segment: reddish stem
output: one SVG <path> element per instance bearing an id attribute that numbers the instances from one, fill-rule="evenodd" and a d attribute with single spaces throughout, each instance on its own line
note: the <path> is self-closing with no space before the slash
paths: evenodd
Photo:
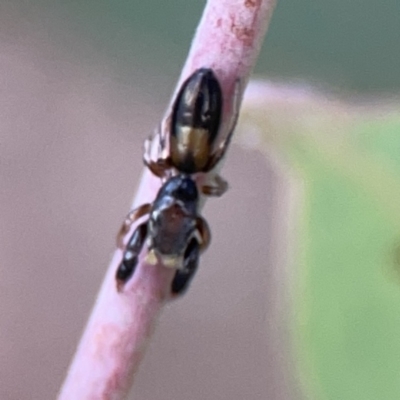
<path id="1" fill-rule="evenodd" d="M 158 266 L 146 265 L 142 259 L 135 272 L 134 278 L 126 284 L 122 293 L 116 292 L 115 271 L 121 260 L 121 251 L 117 250 L 113 257 L 90 318 L 59 395 L 59 400 L 124 399 L 132 384 L 134 375 L 143 357 L 147 342 L 151 335 L 156 320 L 168 298 L 168 294 L 174 271 Z M 232 97 L 235 83 L 239 78 L 242 83 L 241 90 L 243 90 L 256 60 L 275 4 L 275 0 L 209 0 L 198 28 L 187 60 L 176 89 L 186 77 L 200 67 L 212 68 L 220 81 L 225 101 L 223 122 L 226 126 L 232 117 Z M 160 186 L 160 180 L 151 175 L 150 171 L 144 171 L 133 207 L 153 200 Z"/>

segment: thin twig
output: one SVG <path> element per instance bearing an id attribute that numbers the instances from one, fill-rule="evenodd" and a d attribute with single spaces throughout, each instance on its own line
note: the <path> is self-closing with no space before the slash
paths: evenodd
<path id="1" fill-rule="evenodd" d="M 155 322 L 163 306 L 169 298 L 168 294 L 174 271 L 160 266 L 146 265 L 142 259 L 136 269 L 134 278 L 128 282 L 121 293 L 116 291 L 115 272 L 121 260 L 121 251 L 117 250 L 113 257 L 87 326 L 59 395 L 59 400 L 124 399 L 129 391 L 136 371 L 143 357 L 147 342 L 154 328 Z M 203 67 L 212 68 L 219 80 L 223 91 L 224 102 L 223 127 L 232 119 L 232 99 L 236 81 L 240 79 L 242 92 L 256 60 L 275 4 L 275 0 L 209 0 L 198 28 L 187 60 L 177 86 L 196 69 Z M 152 201 L 160 187 L 160 180 L 151 175 L 150 171 L 144 171 L 133 206 L 137 206 Z"/>

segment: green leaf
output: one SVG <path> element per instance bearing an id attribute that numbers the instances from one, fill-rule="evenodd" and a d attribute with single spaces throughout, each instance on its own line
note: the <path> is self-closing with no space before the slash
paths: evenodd
<path id="1" fill-rule="evenodd" d="M 297 218 L 291 222 L 297 245 L 287 250 L 294 254 L 292 266 L 294 281 L 292 324 L 298 374 L 307 392 L 306 398 L 349 400 L 398 399 L 400 394 L 400 111 L 398 104 L 379 103 L 359 105 L 342 102 L 302 88 L 279 87 L 260 84 L 251 88 L 243 113 L 239 138 L 242 143 L 256 143 L 270 160 L 277 159 L 280 165 L 287 170 L 288 183 L 293 182 L 302 189 L 296 191 Z"/>

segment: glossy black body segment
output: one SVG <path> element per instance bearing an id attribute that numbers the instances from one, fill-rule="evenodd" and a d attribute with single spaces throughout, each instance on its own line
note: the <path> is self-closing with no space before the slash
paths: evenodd
<path id="1" fill-rule="evenodd" d="M 189 176 L 181 174 L 171 177 L 162 185 L 148 213 L 148 220 L 137 227 L 130 238 L 124 250 L 122 260 L 116 272 L 117 287 L 119 291 L 123 286 L 133 275 L 138 262 L 139 255 L 145 243 L 148 248 L 148 254 L 155 255 L 154 262 L 161 261 L 165 266 L 177 269 L 171 288 L 171 292 L 176 295 L 184 292 L 195 272 L 198 264 L 200 249 L 208 245 L 209 235 L 207 224 L 198 214 L 199 193 L 195 181 Z M 131 213 L 141 216 L 136 209 Z"/>
<path id="2" fill-rule="evenodd" d="M 153 249 L 162 256 L 176 257 L 183 256 L 189 240 L 193 235 L 196 229 L 196 219 L 198 215 L 198 204 L 199 196 L 196 184 L 190 177 L 180 174 L 169 179 L 161 188 L 153 204 L 149 220 L 149 249 Z"/>
<path id="3" fill-rule="evenodd" d="M 202 68 L 195 71 L 183 84 L 178 94 L 173 107 L 171 124 L 170 139 L 170 156 L 173 164 L 179 171 L 187 174 L 191 174 L 202 171 L 206 167 L 212 152 L 214 143 L 218 135 L 221 121 L 223 105 L 223 100 L 222 91 L 219 82 L 211 69 Z"/>
<path id="4" fill-rule="evenodd" d="M 185 252 L 184 259 L 184 266 L 182 270 L 177 270 L 173 279 L 171 287 L 171 293 L 174 295 L 181 295 L 185 293 L 187 289 L 197 270 L 199 261 L 200 251 L 200 246 L 197 240 L 192 239 L 187 248 Z"/>
<path id="5" fill-rule="evenodd" d="M 198 173 L 207 173 L 212 171 L 224 156 L 231 140 L 237 120 L 240 94 L 240 82 L 236 81 L 233 96 L 233 116 L 227 129 L 227 133 L 220 137 L 224 105 L 223 93 L 220 83 L 212 69 L 208 68 L 200 68 L 192 73 L 182 85 L 173 103 L 170 115 L 163 121 L 157 133 L 158 155 L 154 154 L 154 137 L 147 139 L 144 145 L 143 161 L 146 167 L 156 176 L 163 180 L 169 179 L 172 175 L 183 174 L 192 176 Z M 205 196 L 221 197 L 228 188 L 228 183 L 216 173 L 212 173 L 209 180 L 198 187 Z"/>
<path id="6" fill-rule="evenodd" d="M 152 211 L 159 209 L 163 209 L 169 206 L 171 202 L 178 202 L 184 206 L 190 214 L 197 214 L 198 203 L 199 199 L 199 194 L 196 183 L 191 177 L 184 174 L 179 174 L 168 179 L 159 190 L 152 206 Z"/>
<path id="7" fill-rule="evenodd" d="M 117 282 L 122 284 L 129 280 L 133 274 L 136 268 L 138 262 L 138 258 L 141 250 L 143 246 L 147 235 L 148 229 L 147 224 L 141 224 L 134 232 L 131 237 L 129 241 L 123 254 L 123 258 L 117 270 L 116 275 Z"/>

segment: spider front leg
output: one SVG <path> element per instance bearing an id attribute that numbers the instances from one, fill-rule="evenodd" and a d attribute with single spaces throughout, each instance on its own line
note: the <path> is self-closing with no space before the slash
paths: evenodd
<path id="1" fill-rule="evenodd" d="M 202 252 L 208 247 L 211 239 L 211 233 L 208 224 L 204 218 L 198 217 L 196 221 L 196 225 L 198 237 L 193 237 L 185 251 L 183 264 L 182 268 L 176 271 L 171 287 L 171 293 L 175 296 L 184 294 L 187 289 L 197 270 L 200 254 Z"/>
<path id="2" fill-rule="evenodd" d="M 201 190 L 204 195 L 209 196 L 219 197 L 221 196 L 227 191 L 228 187 L 228 182 L 220 176 L 216 175 L 212 177 L 212 181 L 206 184 L 201 187 Z"/>
<path id="3" fill-rule="evenodd" d="M 124 245 L 123 240 L 125 236 L 129 231 L 133 223 L 145 215 L 150 213 L 151 209 L 151 204 L 147 203 L 135 209 L 128 214 L 119 231 L 117 235 L 117 247 L 121 249 L 124 249 Z"/>
<path id="4" fill-rule="evenodd" d="M 171 286 L 171 292 L 173 296 L 181 295 L 185 293 L 197 270 L 199 261 L 200 251 L 200 244 L 196 239 L 192 239 L 187 248 L 185 252 L 183 268 L 177 270 L 173 279 Z"/>
<path id="5" fill-rule="evenodd" d="M 239 78 L 235 84 L 233 96 L 233 104 L 232 108 L 233 110 L 233 114 L 229 130 L 227 135 L 217 148 L 213 155 L 210 158 L 207 164 L 203 170 L 203 172 L 208 172 L 212 170 L 224 156 L 233 136 L 234 131 L 236 126 L 239 115 L 240 106 L 241 86 L 241 82 Z"/>
<path id="6" fill-rule="evenodd" d="M 172 117 L 171 111 L 168 116 L 161 121 L 160 125 L 156 134 L 158 140 L 159 158 L 164 160 L 169 158 L 170 148 L 171 123 Z"/>
<path id="7" fill-rule="evenodd" d="M 120 292 L 122 289 L 124 284 L 130 279 L 134 272 L 136 268 L 138 262 L 138 258 L 145 241 L 148 231 L 147 222 L 142 224 L 135 230 L 130 239 L 123 254 L 123 258 L 116 272 L 117 290 Z"/>
<path id="8" fill-rule="evenodd" d="M 209 246 L 211 239 L 211 234 L 209 226 L 205 219 L 202 217 L 197 217 L 196 220 L 196 227 L 199 237 L 200 248 L 201 252 L 205 251 L 208 246 Z"/>
<path id="9" fill-rule="evenodd" d="M 169 157 L 165 158 L 159 158 L 156 160 L 152 160 L 152 154 L 153 138 L 151 137 L 146 139 L 144 143 L 143 161 L 146 167 L 156 176 L 162 179 L 167 175 L 167 171 L 171 168 L 171 162 Z"/>

